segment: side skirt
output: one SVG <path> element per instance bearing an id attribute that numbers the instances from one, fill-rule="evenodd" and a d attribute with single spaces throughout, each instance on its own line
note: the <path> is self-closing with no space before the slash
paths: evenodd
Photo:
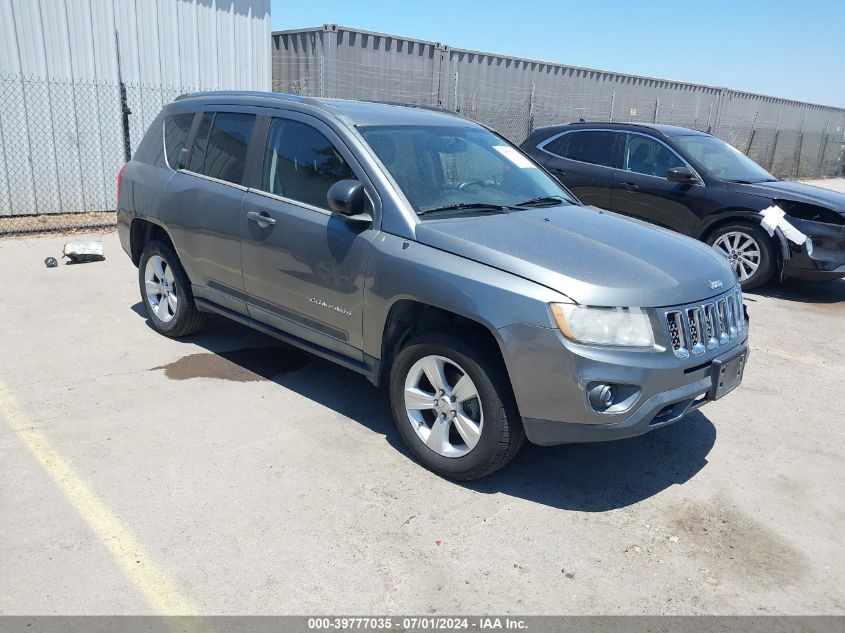
<path id="1" fill-rule="evenodd" d="M 197 308 L 203 311 L 216 313 L 303 350 L 357 372 L 364 375 L 372 383 L 378 387 L 379 383 L 380 369 L 381 360 L 365 355 L 365 362 L 352 359 L 304 340 L 233 311 L 205 299 L 195 297 Z"/>

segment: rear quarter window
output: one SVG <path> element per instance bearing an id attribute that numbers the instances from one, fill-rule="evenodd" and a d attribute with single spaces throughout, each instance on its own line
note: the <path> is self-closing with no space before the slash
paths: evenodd
<path id="1" fill-rule="evenodd" d="M 180 150 L 186 147 L 188 136 L 196 113 L 181 113 L 178 114 L 166 116 L 164 122 L 164 143 L 166 150 L 167 163 L 175 170 Z"/>

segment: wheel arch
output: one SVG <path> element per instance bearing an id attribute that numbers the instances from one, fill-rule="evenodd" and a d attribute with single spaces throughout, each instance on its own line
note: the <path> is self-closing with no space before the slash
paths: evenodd
<path id="1" fill-rule="evenodd" d="M 142 252 L 147 244 L 154 239 L 159 239 L 169 245 L 175 252 L 175 247 L 166 229 L 161 225 L 151 220 L 144 218 L 134 218 L 130 225 L 130 254 L 133 264 L 137 267 L 139 264 Z"/>
<path id="2" fill-rule="evenodd" d="M 708 218 L 700 224 L 696 233 L 697 240 L 706 241 L 720 228 L 730 223 L 739 221 L 752 225 L 759 225 L 761 217 L 759 211 L 748 208 L 737 207 L 726 209 L 712 217 Z M 784 262 L 790 258 L 790 250 L 787 240 L 780 229 L 776 228 L 773 236 L 769 237 L 775 259 L 777 273 L 782 279 L 784 267 Z"/>
<path id="3" fill-rule="evenodd" d="M 502 341 L 493 327 L 475 318 L 462 314 L 453 310 L 414 299 L 400 298 L 393 303 L 388 312 L 383 328 L 381 344 L 381 360 L 379 370 L 374 377 L 377 385 L 385 384 L 395 357 L 410 338 L 421 333 L 437 331 L 446 326 L 453 327 L 476 337 L 479 342 L 488 346 L 493 352 L 507 374 L 507 368 L 504 358 Z"/>

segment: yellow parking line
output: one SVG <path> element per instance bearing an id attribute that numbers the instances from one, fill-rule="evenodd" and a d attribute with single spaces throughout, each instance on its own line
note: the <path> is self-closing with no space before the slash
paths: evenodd
<path id="1" fill-rule="evenodd" d="M 33 424 L 19 406 L 11 391 L 0 380 L 0 409 L 14 432 L 44 469 L 51 476 L 82 518 L 105 545 L 133 584 L 138 588 L 152 607 L 159 613 L 169 615 L 196 615 L 198 611 L 187 598 L 182 595 L 176 585 L 160 571 L 132 533 L 104 504 L 54 448 L 49 441 Z"/>

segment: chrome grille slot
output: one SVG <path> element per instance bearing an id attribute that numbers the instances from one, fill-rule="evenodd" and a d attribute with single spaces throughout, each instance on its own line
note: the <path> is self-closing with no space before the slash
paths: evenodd
<path id="1" fill-rule="evenodd" d="M 735 317 L 735 308 L 733 298 L 734 297 L 730 296 L 726 298 L 726 323 L 728 330 L 728 334 L 731 339 L 736 337 L 737 331 Z"/>
<path id="2" fill-rule="evenodd" d="M 693 354 L 702 354 L 705 350 L 701 320 L 701 309 L 696 307 L 686 310 L 686 314 L 689 326 L 689 333 L 690 349 Z"/>
<path id="3" fill-rule="evenodd" d="M 689 356 L 686 340 L 686 334 L 681 311 L 671 311 L 666 314 L 667 321 L 670 335 L 672 348 L 675 355 L 681 358 L 685 358 Z"/>
<path id="4" fill-rule="evenodd" d="M 743 309 L 742 295 L 741 291 L 738 291 L 734 294 L 735 310 L 737 329 L 739 333 L 744 329 L 745 323 Z"/>
<path id="5" fill-rule="evenodd" d="M 720 299 L 717 304 L 718 308 L 719 339 L 720 344 L 724 344 L 728 342 L 729 338 L 729 331 L 727 311 L 727 303 L 726 299 Z"/>
<path id="6" fill-rule="evenodd" d="M 708 350 L 715 349 L 718 345 L 717 334 L 716 329 L 718 325 L 716 313 L 716 308 L 714 304 L 706 304 L 703 308 L 703 312 L 706 329 L 706 346 Z"/>

